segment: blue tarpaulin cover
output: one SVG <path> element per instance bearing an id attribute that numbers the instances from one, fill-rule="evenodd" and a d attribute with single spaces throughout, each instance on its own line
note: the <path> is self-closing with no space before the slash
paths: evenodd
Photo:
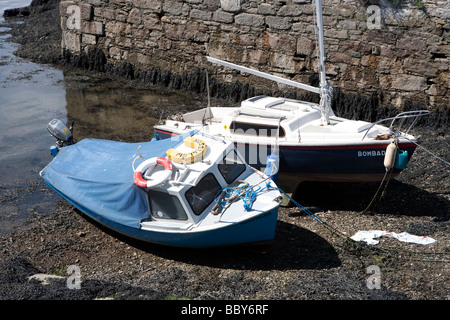
<path id="1" fill-rule="evenodd" d="M 149 210 L 147 196 L 145 192 L 134 184 L 132 162 L 138 155 L 137 150 L 140 145 L 140 154 L 147 159 L 153 157 L 164 156 L 167 150 L 176 146 L 188 135 L 182 135 L 162 140 L 139 143 L 130 143 L 96 139 L 85 139 L 73 145 L 63 147 L 52 161 L 40 172 L 43 179 L 53 188 L 86 213 L 91 212 L 102 218 L 134 228 L 139 228 L 141 220 L 149 217 Z M 141 161 L 137 160 L 136 167 Z"/>

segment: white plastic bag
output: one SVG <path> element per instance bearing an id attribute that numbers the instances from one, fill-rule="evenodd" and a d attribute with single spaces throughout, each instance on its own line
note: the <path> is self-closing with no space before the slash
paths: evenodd
<path id="1" fill-rule="evenodd" d="M 404 242 L 420 244 L 425 245 L 430 244 L 435 242 L 436 240 L 430 237 L 426 236 L 420 236 L 412 235 L 406 232 L 399 233 L 383 231 L 384 230 L 370 230 L 366 231 L 359 231 L 354 235 L 350 238 L 356 241 L 363 241 L 371 245 L 375 245 L 379 243 L 379 241 L 374 239 L 382 237 L 396 238 L 400 241 Z"/>

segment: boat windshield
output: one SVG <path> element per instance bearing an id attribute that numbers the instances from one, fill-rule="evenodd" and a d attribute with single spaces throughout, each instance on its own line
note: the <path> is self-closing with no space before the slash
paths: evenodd
<path id="1" fill-rule="evenodd" d="M 153 217 L 158 218 L 166 219 L 187 220 L 187 216 L 178 198 L 175 196 L 163 192 L 152 190 L 148 190 L 148 197 L 150 205 L 150 210 Z"/>
<path id="2" fill-rule="evenodd" d="M 218 164 L 218 168 L 225 180 L 228 184 L 232 183 L 236 179 L 245 171 L 246 167 L 244 163 L 240 159 L 237 154 L 235 150 L 233 149 L 223 158 L 222 162 Z"/>
<path id="3" fill-rule="evenodd" d="M 210 173 L 203 177 L 197 185 L 189 189 L 185 194 L 185 196 L 195 215 L 200 215 L 212 202 L 217 194 L 221 189 L 221 187 L 212 173 Z"/>

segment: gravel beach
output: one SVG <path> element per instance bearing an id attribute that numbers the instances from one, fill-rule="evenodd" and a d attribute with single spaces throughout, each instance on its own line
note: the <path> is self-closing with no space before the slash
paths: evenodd
<path id="1" fill-rule="evenodd" d="M 284 207 L 280 209 L 276 236 L 272 243 L 206 250 L 191 250 L 165 247 L 137 242 L 106 230 L 89 219 L 65 201 L 57 200 L 54 211 L 42 213 L 37 207 L 30 214 L 30 218 L 20 227 L 0 236 L 0 300 L 161 300 L 165 299 L 220 300 L 279 300 L 450 300 L 450 167 L 429 153 L 433 153 L 447 162 L 450 158 L 450 135 L 448 129 L 448 114 L 445 119 L 439 127 L 423 126 L 415 128 L 412 133 L 421 136 L 420 145 L 408 166 L 400 176 L 389 182 L 384 197 L 367 211 L 362 213 L 379 187 L 379 183 L 303 183 L 296 197 L 297 201 L 316 214 L 325 224 L 321 224 L 296 207 Z M 45 30 L 58 28 L 57 15 L 50 9 L 25 18 L 27 23 L 13 27 L 13 40 L 23 45 L 17 54 L 23 57 L 59 66 L 55 48 L 58 38 L 57 33 Z M 390 238 L 381 238 L 379 245 L 371 246 L 348 240 L 357 231 L 374 229 L 432 237 L 437 242 L 427 245 L 406 243 Z M 0 205 L 8 205 L 31 193 L 44 198 L 54 192 L 42 182 L 37 182 L 15 190 L 0 186 Z M 45 25 L 41 28 L 26 28 L 39 20 Z M 85 73 L 84 77 L 90 77 L 89 72 L 69 69 L 67 73 Z M 34 275 L 46 274 L 45 281 Z M 112 132 L 109 137 L 115 140 L 116 134 Z M 52 42 L 42 41 L 45 37 Z"/>

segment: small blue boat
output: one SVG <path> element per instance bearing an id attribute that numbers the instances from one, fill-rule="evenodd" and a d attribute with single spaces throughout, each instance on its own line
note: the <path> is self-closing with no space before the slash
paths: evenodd
<path id="1" fill-rule="evenodd" d="M 86 139 L 73 144 L 70 131 L 60 122 L 53 120 L 49 125 L 49 130 L 58 140 L 57 146 L 51 148 L 54 158 L 40 173 L 45 182 L 65 199 L 87 215 L 101 224 L 117 232 L 136 239 L 158 244 L 181 247 L 202 248 L 268 241 L 274 238 L 277 222 L 278 210 L 281 200 L 281 193 L 271 178 L 247 164 L 231 142 L 199 132 L 193 132 L 168 139 L 138 143 L 130 143 L 96 139 Z"/>

